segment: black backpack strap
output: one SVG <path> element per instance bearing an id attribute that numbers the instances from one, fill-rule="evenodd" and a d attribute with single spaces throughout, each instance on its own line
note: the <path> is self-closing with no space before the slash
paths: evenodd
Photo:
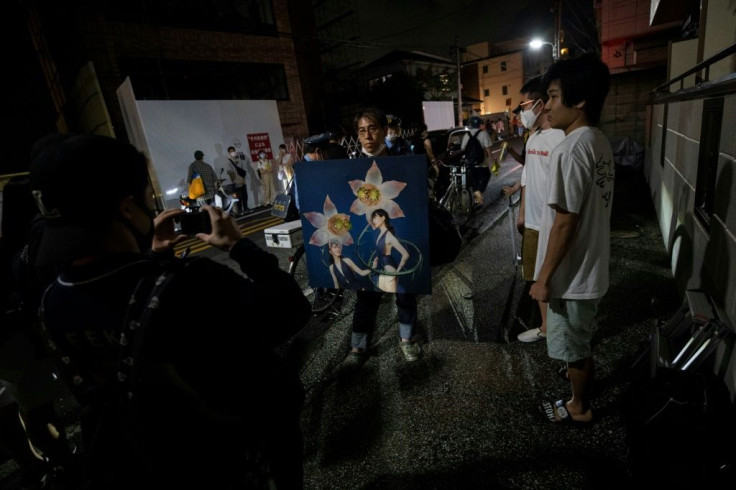
<path id="1" fill-rule="evenodd" d="M 120 346 L 117 373 L 117 379 L 122 384 L 128 399 L 133 399 L 140 372 L 140 368 L 143 358 L 143 346 L 148 334 L 151 318 L 160 305 L 160 299 L 164 290 L 175 275 L 174 267 L 161 266 L 155 273 L 149 273 L 142 277 L 131 296 L 121 329 L 120 338 Z"/>

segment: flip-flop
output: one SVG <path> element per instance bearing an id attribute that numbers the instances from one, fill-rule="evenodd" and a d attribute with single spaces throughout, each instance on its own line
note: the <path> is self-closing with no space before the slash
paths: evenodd
<path id="1" fill-rule="evenodd" d="M 592 425 L 593 419 L 586 421 L 574 420 L 566 407 L 566 403 L 563 398 L 554 402 L 545 401 L 538 407 L 548 422 L 555 423 L 560 423 L 566 425 L 571 424 L 582 427 L 588 426 Z"/>

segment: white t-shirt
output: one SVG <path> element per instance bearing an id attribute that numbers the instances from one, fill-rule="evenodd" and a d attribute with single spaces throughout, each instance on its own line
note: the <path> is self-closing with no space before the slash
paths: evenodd
<path id="1" fill-rule="evenodd" d="M 524 227 L 539 231 L 541 226 L 541 220 L 542 210 L 545 205 L 545 199 L 547 192 L 547 179 L 549 163 L 549 157 L 552 151 L 565 137 L 564 130 L 548 128 L 542 131 L 534 131 L 527 140 L 525 150 L 526 156 L 521 178 L 521 186 L 525 188 L 524 195 L 525 204 Z"/>
<path id="2" fill-rule="evenodd" d="M 488 148 L 492 146 L 492 142 L 488 133 L 484 131 L 479 128 L 475 129 L 470 129 L 470 133 L 464 135 L 461 145 L 461 150 L 464 150 L 469 140 L 471 134 L 477 134 L 477 138 L 483 148 Z M 486 152 L 485 155 L 484 165 L 487 166 L 490 164 L 488 152 Z"/>
<path id="3" fill-rule="evenodd" d="M 549 239 L 549 235 L 555 216 L 553 205 L 579 215 L 579 223 L 571 244 L 558 268 L 553 275 L 550 282 L 551 297 L 569 299 L 600 299 L 607 291 L 609 283 L 610 225 L 615 167 L 610 143 L 600 130 L 593 127 L 585 126 L 574 130 L 552 151 L 549 162 L 547 204 L 543 209 L 535 272 L 536 280 L 542 266 Z"/>

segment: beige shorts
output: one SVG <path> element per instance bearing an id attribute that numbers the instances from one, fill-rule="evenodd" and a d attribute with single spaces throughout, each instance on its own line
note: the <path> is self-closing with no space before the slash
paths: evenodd
<path id="1" fill-rule="evenodd" d="M 521 250 L 522 262 L 522 276 L 525 281 L 533 281 L 535 268 L 537 250 L 538 246 L 539 231 L 525 227 L 522 237 L 522 246 Z"/>

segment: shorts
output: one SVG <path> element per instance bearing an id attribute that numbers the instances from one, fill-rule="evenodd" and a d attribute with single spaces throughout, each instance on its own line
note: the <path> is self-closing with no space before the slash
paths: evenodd
<path id="1" fill-rule="evenodd" d="M 521 255 L 522 259 L 522 276 L 525 281 L 533 281 L 536 261 L 536 257 L 538 245 L 539 232 L 540 231 L 528 228 L 524 228 L 522 239 Z"/>
<path id="2" fill-rule="evenodd" d="M 573 362 L 592 357 L 591 342 L 592 338 L 592 321 L 596 314 L 600 298 L 580 300 L 550 298 L 547 316 L 547 348 L 549 357 L 566 362 Z"/>

